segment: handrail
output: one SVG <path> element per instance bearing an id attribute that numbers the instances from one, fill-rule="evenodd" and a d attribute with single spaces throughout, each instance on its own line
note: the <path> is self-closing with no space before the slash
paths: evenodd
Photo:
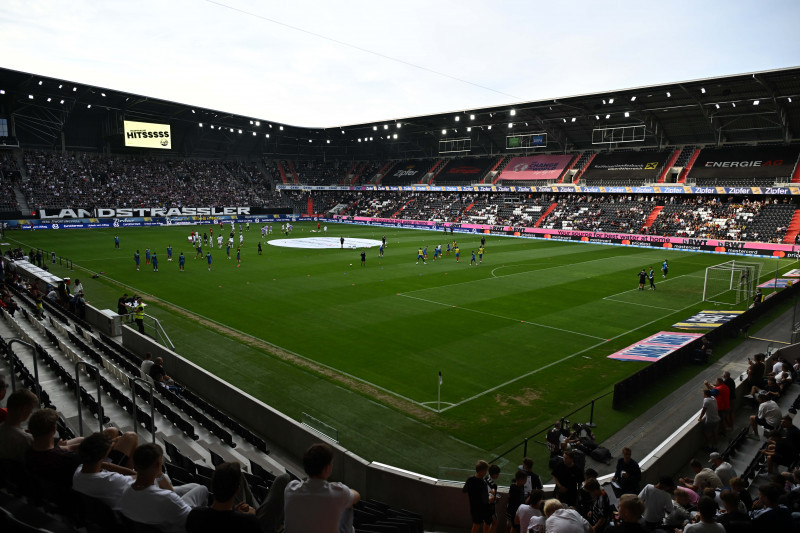
<path id="1" fill-rule="evenodd" d="M 613 390 L 593 399 L 582 406 L 574 410 L 568 414 L 560 418 L 560 422 L 562 423 L 569 417 L 590 405 L 591 405 L 590 419 L 586 425 L 591 428 L 597 426 L 593 423 L 594 409 L 594 405 L 596 401 L 614 393 Z M 527 455 L 527 446 L 529 440 L 550 430 L 553 425 L 548 425 L 547 427 L 527 437 L 521 442 L 492 460 L 490 464 L 494 463 L 521 446 L 524 446 L 523 457 Z M 539 442 L 539 444 L 547 445 L 547 444 Z"/>
<path id="2" fill-rule="evenodd" d="M 82 414 L 81 405 L 80 368 L 82 367 L 94 369 L 96 378 L 97 390 L 98 411 L 99 431 L 102 432 L 103 428 L 104 412 L 102 406 L 102 395 L 99 370 L 97 366 L 85 361 L 79 361 L 75 363 L 76 385 L 76 395 L 78 407 L 78 423 L 79 435 L 83 436 Z"/>
<path id="3" fill-rule="evenodd" d="M 28 342 L 15 338 L 8 341 L 7 346 L 13 356 L 13 352 L 11 345 L 15 342 L 22 344 L 30 348 L 33 352 L 34 377 L 36 382 L 37 402 L 37 407 L 41 405 L 41 393 L 42 389 L 40 384 L 39 377 L 36 347 Z M 11 374 L 12 380 L 12 391 L 15 391 L 15 373 L 13 367 L 13 361 L 12 364 L 12 370 Z"/>
<path id="4" fill-rule="evenodd" d="M 154 393 L 153 384 L 143 378 L 133 377 L 129 381 L 131 386 L 132 396 L 132 412 L 134 431 L 138 436 L 138 427 L 136 403 L 136 383 L 141 382 L 149 388 L 150 396 L 149 402 L 151 407 L 151 422 L 150 431 L 152 438 L 152 442 L 156 443 L 154 410 Z"/>

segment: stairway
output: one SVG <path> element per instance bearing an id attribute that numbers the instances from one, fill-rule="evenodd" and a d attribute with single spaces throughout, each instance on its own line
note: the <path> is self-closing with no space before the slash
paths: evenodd
<path id="1" fill-rule="evenodd" d="M 650 214 L 643 225 L 643 229 L 651 227 L 660 213 L 664 208 L 664 206 L 656 206 Z"/>
<path id="2" fill-rule="evenodd" d="M 538 228 L 543 222 L 546 218 L 557 206 L 557 202 L 554 202 L 545 210 L 543 214 L 539 217 L 534 225 L 534 227 Z"/>
<path id="3" fill-rule="evenodd" d="M 292 182 L 296 184 L 299 184 L 299 180 L 298 176 L 296 172 L 292 161 L 289 161 L 288 163 L 292 178 Z"/>
<path id="4" fill-rule="evenodd" d="M 800 182 L 800 158 L 798 158 L 798 160 L 795 164 L 794 172 L 792 174 L 791 182 L 796 183 Z"/>
<path id="5" fill-rule="evenodd" d="M 276 165 L 279 171 L 280 176 L 283 184 L 287 184 L 287 179 L 286 174 L 281 161 L 276 161 Z"/>
<path id="6" fill-rule="evenodd" d="M 800 209 L 796 209 L 794 213 L 792 218 L 789 224 L 785 235 L 782 242 L 786 244 L 794 244 L 796 236 L 800 233 Z"/>
<path id="7" fill-rule="evenodd" d="M 580 153 L 576 153 L 569 163 L 562 172 L 559 177 L 556 181 L 556 183 L 563 183 L 564 179 L 568 173 L 574 166 L 579 160 L 582 154 Z"/>
<path id="8" fill-rule="evenodd" d="M 664 183 L 667 174 L 672 167 L 675 163 L 679 156 L 682 150 L 675 150 L 665 166 L 658 179 L 656 183 Z"/>
<path id="9" fill-rule="evenodd" d="M 579 183 L 582 176 L 589 167 L 593 161 L 593 160 L 597 155 L 597 153 L 592 153 L 588 160 L 579 171 L 575 176 L 574 181 L 573 179 L 573 184 L 577 185 Z"/>
<path id="10" fill-rule="evenodd" d="M 701 150 L 700 148 L 695 149 L 686 165 L 683 169 L 678 179 L 678 183 L 681 184 L 685 183 L 688 175 L 694 163 L 698 157 Z"/>
<path id="11" fill-rule="evenodd" d="M 19 207 L 19 210 L 25 218 L 30 214 L 30 209 L 24 194 L 18 186 L 15 186 L 13 190 L 14 190 L 15 199 Z"/>

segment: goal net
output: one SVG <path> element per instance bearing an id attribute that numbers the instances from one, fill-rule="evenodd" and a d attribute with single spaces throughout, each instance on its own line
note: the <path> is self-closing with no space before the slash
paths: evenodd
<path id="1" fill-rule="evenodd" d="M 705 272 L 703 296 L 703 301 L 728 305 L 735 305 L 750 299 L 754 293 L 761 275 L 761 263 L 739 261 L 735 260 L 708 267 Z"/>

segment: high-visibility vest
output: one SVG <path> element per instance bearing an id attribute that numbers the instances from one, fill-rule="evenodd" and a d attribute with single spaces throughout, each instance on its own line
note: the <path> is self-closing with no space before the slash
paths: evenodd
<path id="1" fill-rule="evenodd" d="M 135 319 L 138 320 L 143 320 L 144 318 L 144 309 L 143 305 L 139 304 L 135 309 Z"/>

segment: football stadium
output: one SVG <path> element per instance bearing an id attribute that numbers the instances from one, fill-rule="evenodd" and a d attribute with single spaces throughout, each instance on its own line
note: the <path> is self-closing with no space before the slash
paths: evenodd
<path id="1" fill-rule="evenodd" d="M 800 516 L 800 425 L 794 418 L 800 399 L 800 322 L 795 281 L 800 279 L 800 68 L 784 68 L 332 127 L 303 127 L 160 98 L 33 72 L 0 67 L 0 246 L 4 279 L 0 299 L 4 421 L 0 428 L 0 521 L 6 531 L 173 531 L 175 519 L 136 514 L 128 494 L 164 481 L 186 512 L 178 530 L 191 530 L 219 505 L 224 496 L 259 517 L 232 530 L 283 531 L 300 531 L 318 518 L 314 506 L 296 523 L 297 491 L 319 476 L 350 487 L 342 519 L 356 532 L 476 531 L 551 526 L 550 517 L 579 520 L 599 531 L 640 519 L 649 528 L 682 529 L 689 520 L 718 521 L 742 505 L 751 531 L 790 531 Z M 111 462 L 126 491 L 119 503 L 81 478 Z M 669 512 L 652 511 L 653 491 L 666 490 Z M 314 449 L 326 454 L 319 474 L 310 471 Z"/>

